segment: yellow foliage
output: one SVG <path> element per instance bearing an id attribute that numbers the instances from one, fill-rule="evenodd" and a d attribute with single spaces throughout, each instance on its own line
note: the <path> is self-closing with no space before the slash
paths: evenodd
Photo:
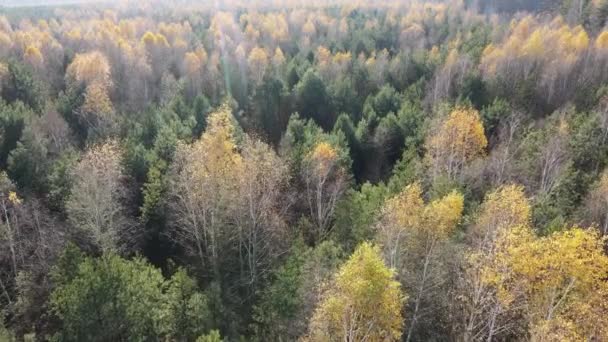
<path id="1" fill-rule="evenodd" d="M 107 88 L 102 84 L 98 82 L 95 82 L 87 86 L 85 94 L 85 100 L 83 105 L 82 110 L 87 113 L 100 114 L 107 114 L 113 112 L 113 107 L 110 99 L 108 93 Z"/>
<path id="2" fill-rule="evenodd" d="M 464 164 L 476 158 L 484 155 L 487 144 L 483 126 L 477 110 L 470 108 L 457 108 L 451 112 L 447 118 L 440 124 L 438 131 L 427 140 L 427 150 L 428 156 L 437 171 L 445 171 L 451 177 L 464 166 Z"/>
<path id="3" fill-rule="evenodd" d="M 595 47 L 598 49 L 604 49 L 608 48 L 608 31 L 602 31 L 598 36 L 596 39 L 595 43 Z"/>
<path id="4" fill-rule="evenodd" d="M 148 31 L 142 36 L 141 41 L 145 46 L 150 47 L 161 47 L 168 48 L 169 44 L 165 36 L 161 33 L 155 34 L 152 32 Z"/>
<path id="5" fill-rule="evenodd" d="M 30 45 L 25 49 L 24 54 L 24 59 L 30 63 L 31 65 L 40 66 L 43 62 L 43 57 L 40 51 L 37 47 L 33 45 Z"/>
<path id="6" fill-rule="evenodd" d="M 526 304 L 532 336 L 541 336 L 551 331 L 554 340 L 571 336 L 582 336 L 584 340 L 604 340 L 607 336 L 606 329 L 602 327 L 607 313 L 608 305 L 605 295 L 608 291 L 608 284 L 604 281 L 608 276 L 608 257 L 604 252 L 604 241 L 595 230 L 582 230 L 575 227 L 544 237 L 536 238 L 529 228 L 514 229 L 502 235 L 497 242 L 497 253 L 494 258 L 494 264 L 485 270 L 487 276 L 483 279 L 488 283 L 496 286 L 505 305 L 510 305 L 517 297 Z"/>
<path id="7" fill-rule="evenodd" d="M 331 52 L 325 47 L 321 45 L 317 48 L 316 55 L 317 60 L 320 66 L 324 66 L 328 64 L 330 60 L 331 56 Z"/>
<path id="8" fill-rule="evenodd" d="M 474 233 L 480 236 L 484 236 L 516 226 L 529 226 L 531 219 L 531 207 L 529 202 L 525 195 L 523 187 L 518 185 L 508 185 L 502 187 L 487 195 L 483 203 L 480 208 L 480 213 L 473 228 Z"/>
<path id="9" fill-rule="evenodd" d="M 198 55 L 194 52 L 187 52 L 184 56 L 184 65 L 185 71 L 189 74 L 195 74 L 200 73 L 202 68 L 202 64 L 200 59 Z"/>
<path id="10" fill-rule="evenodd" d="M 286 60 L 282 51 L 280 48 L 281 47 L 276 47 L 274 55 L 272 59 L 272 61 L 275 66 L 279 66 L 285 63 Z"/>
<path id="11" fill-rule="evenodd" d="M 254 47 L 251 51 L 248 58 L 248 63 L 253 76 L 254 81 L 257 83 L 261 82 L 268 64 L 268 54 L 264 48 L 258 47 Z"/>
<path id="12" fill-rule="evenodd" d="M 541 56 L 544 52 L 544 48 L 542 34 L 541 30 L 535 30 L 532 34 L 526 41 L 521 51 L 521 55 L 533 58 Z"/>
<path id="13" fill-rule="evenodd" d="M 397 341 L 401 336 L 403 324 L 402 311 L 402 305 L 406 297 L 401 291 L 399 282 L 394 280 L 394 272 L 387 267 L 382 260 L 379 249 L 368 243 L 364 243 L 358 247 L 350 258 L 340 269 L 331 288 L 326 294 L 314 313 L 311 323 L 310 336 L 313 341 L 368 341 L 372 342 Z"/>
<path id="14" fill-rule="evenodd" d="M 22 201 L 14 191 L 10 191 L 9 194 L 8 198 L 10 202 L 16 205 L 21 204 L 22 202 Z"/>
<path id="15" fill-rule="evenodd" d="M 302 28 L 302 32 L 306 35 L 311 36 L 315 34 L 316 33 L 316 29 L 314 23 L 309 19 L 308 19 Z"/>
<path id="16" fill-rule="evenodd" d="M 420 184 L 416 182 L 405 187 L 400 193 L 386 201 L 381 212 L 387 223 L 398 226 L 402 229 L 413 229 L 420 226 L 422 222 L 424 209 L 424 203 L 422 197 L 422 190 Z"/>
<path id="17" fill-rule="evenodd" d="M 6 64 L 0 63 L 0 88 L 2 85 L 3 80 L 7 77 L 9 72 Z"/>
<path id="18" fill-rule="evenodd" d="M 72 62 L 68 67 L 66 71 L 66 79 L 70 82 L 83 83 L 86 85 L 97 83 L 107 88 L 111 85 L 110 72 L 110 65 L 106 57 L 99 51 L 87 52 L 89 53 L 76 54 Z"/>
<path id="19" fill-rule="evenodd" d="M 329 173 L 330 171 L 337 162 L 338 156 L 336 149 L 330 144 L 326 142 L 319 142 L 315 147 L 310 153 L 307 157 L 307 160 L 312 163 L 317 175 L 318 174 L 321 175 Z"/>
<path id="20" fill-rule="evenodd" d="M 461 218 L 464 207 L 464 199 L 463 195 L 455 191 L 454 191 L 442 198 L 434 201 L 425 207 L 425 223 L 423 226 L 427 231 L 427 233 L 441 239 L 446 239 L 450 237 L 459 222 Z"/>
<path id="21" fill-rule="evenodd" d="M 207 123 L 207 128 L 199 140 L 192 145 L 191 158 L 196 158 L 194 163 L 192 164 L 201 181 L 211 180 L 236 185 L 242 164 L 242 159 L 237 150 L 235 139 L 235 127 L 230 108 L 226 105 L 222 105 L 218 110 L 210 114 Z"/>

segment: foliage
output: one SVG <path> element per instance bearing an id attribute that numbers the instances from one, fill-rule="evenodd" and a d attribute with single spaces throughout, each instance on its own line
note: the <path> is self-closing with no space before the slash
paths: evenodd
<path id="1" fill-rule="evenodd" d="M 398 340 L 401 335 L 402 322 L 401 315 L 401 306 L 406 297 L 401 291 L 399 283 L 393 279 L 393 272 L 387 268 L 381 258 L 379 249 L 368 243 L 364 243 L 358 247 L 350 258 L 340 269 L 336 275 L 335 282 L 325 295 L 315 312 L 311 325 L 311 339 L 318 340 L 347 339 L 352 340 L 366 339 L 373 340 Z"/>

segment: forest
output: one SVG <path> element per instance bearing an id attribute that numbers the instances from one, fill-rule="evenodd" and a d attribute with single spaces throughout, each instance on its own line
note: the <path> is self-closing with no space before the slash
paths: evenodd
<path id="1" fill-rule="evenodd" d="M 95 3 L 22 6 L 16 1 L 0 7 L 0 341 L 191 341 L 195 342 L 248 341 L 354 342 L 409 341 L 608 341 L 608 0 L 351 0 L 260 0 L 256 1 L 126 0 Z"/>

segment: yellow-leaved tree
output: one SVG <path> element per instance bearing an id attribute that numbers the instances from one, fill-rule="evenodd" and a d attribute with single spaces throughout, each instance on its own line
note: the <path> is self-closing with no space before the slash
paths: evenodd
<path id="1" fill-rule="evenodd" d="M 497 243 L 502 246 L 496 256 L 496 262 L 501 268 L 492 267 L 487 269 L 484 281 L 498 290 L 498 300 L 506 306 L 516 305 L 521 308 L 523 319 L 522 326 L 526 326 L 533 341 L 592 340 L 605 341 L 608 337 L 608 330 L 606 324 L 608 285 L 605 280 L 608 276 L 608 258 L 604 251 L 604 241 L 596 230 L 585 230 L 576 227 L 566 228 L 562 231 L 546 237 L 536 237 L 531 229 L 523 227 L 511 231 L 500 238 Z"/>
<path id="2" fill-rule="evenodd" d="M 525 196 L 523 187 L 516 185 L 506 185 L 487 195 L 479 210 L 475 223 L 467 233 L 469 247 L 465 254 L 463 270 L 458 286 L 458 296 L 463 312 L 462 316 L 463 322 L 462 332 L 464 341 L 490 339 L 499 336 L 513 326 L 513 322 L 510 318 L 511 309 L 498 299 L 498 292 L 495 287 L 488 284 L 488 269 L 501 270 L 506 269 L 499 263 L 503 261 L 496 256 L 504 246 L 498 242 L 502 237 L 516 227 L 529 227 L 531 218 L 531 208 L 528 200 Z M 496 273 L 495 284 L 505 280 L 506 273 Z"/>
<path id="3" fill-rule="evenodd" d="M 407 332 L 407 340 L 414 338 L 414 331 L 422 315 L 436 314 L 442 302 L 438 300 L 445 291 L 443 286 L 447 279 L 446 273 L 449 262 L 445 253 L 449 250 L 447 243 L 461 218 L 464 202 L 463 196 L 455 191 L 437 200 L 425 205 L 422 196 L 422 190 L 419 183 L 414 183 L 406 187 L 402 192 L 387 200 L 381 211 L 380 219 L 376 226 L 376 238 L 382 246 L 383 253 L 390 266 L 396 269 L 400 280 L 406 289 L 412 296 L 412 300 L 408 305 L 408 315 L 410 319 Z"/>
<path id="4" fill-rule="evenodd" d="M 111 77 L 111 70 L 110 65 L 107 59 L 101 52 L 94 51 L 87 53 L 77 54 L 66 70 L 66 82 L 70 91 L 76 91 L 82 86 L 85 90 L 85 99 L 84 103 L 78 112 L 79 118 L 89 129 L 89 137 L 93 134 L 102 135 L 113 128 L 116 124 L 116 120 L 112 103 L 109 95 L 112 84 Z"/>
<path id="5" fill-rule="evenodd" d="M 363 243 L 355 251 L 349 259 L 340 269 L 336 275 L 334 281 L 322 299 L 313 316 L 310 326 L 310 341 L 396 341 L 401 338 L 403 322 L 402 313 L 402 304 L 406 297 L 400 288 L 399 282 L 394 279 L 394 271 L 387 267 L 383 262 L 379 248 L 369 243 Z"/>
<path id="6" fill-rule="evenodd" d="M 235 137 L 236 128 L 230 109 L 226 104 L 208 116 L 207 128 L 200 139 L 188 145 L 184 144 L 178 145 L 171 177 L 171 181 L 169 206 L 173 224 L 173 235 L 180 246 L 199 260 L 201 266 L 210 269 L 215 277 L 219 280 L 221 250 L 225 247 L 232 233 L 226 228 L 231 217 L 231 213 L 238 202 L 239 189 L 238 185 L 243 170 L 243 160 L 237 149 Z"/>
<path id="7" fill-rule="evenodd" d="M 247 60 L 249 68 L 251 74 L 251 78 L 256 85 L 261 83 L 267 68 L 269 64 L 269 59 L 268 54 L 264 48 L 254 47 L 251 51 L 249 55 Z"/>
<path id="8" fill-rule="evenodd" d="M 484 155 L 488 143 L 484 132 L 484 128 L 477 110 L 470 108 L 456 108 L 440 124 L 435 133 L 428 138 L 426 143 L 427 153 L 427 157 L 429 161 L 433 177 L 444 174 L 450 179 L 456 179 L 460 174 L 464 166 L 469 162 Z"/>
<path id="9" fill-rule="evenodd" d="M 334 212 L 338 201 L 342 196 L 347 188 L 349 180 L 349 176 L 338 151 L 336 147 L 327 142 L 319 142 L 306 156 L 303 161 L 302 175 L 305 185 L 305 196 L 311 216 L 316 227 L 315 238 L 319 241 L 323 239 L 329 231 Z"/>

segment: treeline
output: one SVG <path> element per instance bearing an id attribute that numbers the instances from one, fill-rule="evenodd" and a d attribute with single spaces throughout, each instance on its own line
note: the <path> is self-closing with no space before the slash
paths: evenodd
<path id="1" fill-rule="evenodd" d="M 392 2 L 311 1 L 305 6 L 292 1 L 206 3 L 139 1 L 108 5 L 53 7 L 40 12 L 8 8 L 0 19 L 0 328 L 0 341 L 322 341 L 531 340 L 535 341 L 608 340 L 608 259 L 604 237 L 608 232 L 608 52 L 608 1 L 533 2 L 482 1 Z"/>

